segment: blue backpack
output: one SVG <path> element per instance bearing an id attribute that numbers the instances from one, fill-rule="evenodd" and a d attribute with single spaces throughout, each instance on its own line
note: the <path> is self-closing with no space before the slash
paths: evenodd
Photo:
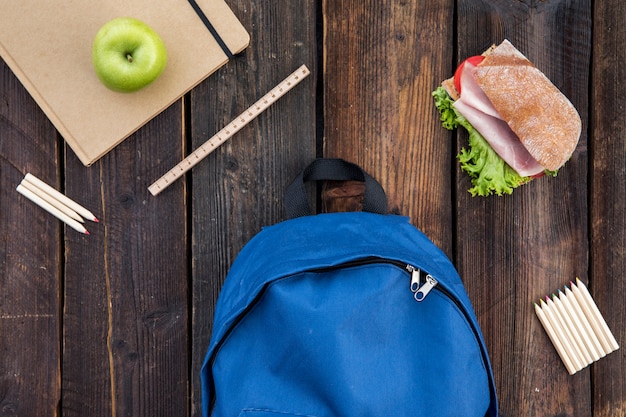
<path id="1" fill-rule="evenodd" d="M 287 214 L 291 219 L 263 229 L 243 248 L 231 268 L 220 293 L 215 311 L 213 333 L 201 372 L 203 417 L 369 416 L 490 417 L 498 416 L 497 400 L 490 361 L 476 317 L 461 280 L 448 257 L 404 217 L 386 214 L 386 199 L 380 185 L 357 166 L 339 159 L 317 159 L 286 190 Z M 310 215 L 304 182 L 314 180 L 357 180 L 365 182 L 364 211 Z"/>

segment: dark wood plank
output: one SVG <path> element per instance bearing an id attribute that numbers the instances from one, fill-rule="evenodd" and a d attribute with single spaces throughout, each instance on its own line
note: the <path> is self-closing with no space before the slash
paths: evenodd
<path id="1" fill-rule="evenodd" d="M 314 2 L 296 1 L 276 3 L 260 2 L 245 4 L 228 2 L 251 35 L 251 44 L 243 53 L 191 92 L 191 145 L 195 149 L 304 63 L 313 73 L 193 169 L 192 176 L 192 269 L 193 292 L 192 415 L 200 415 L 200 399 L 199 372 L 211 335 L 214 304 L 228 269 L 244 244 L 264 226 L 273 224 L 283 219 L 283 190 L 306 164 L 315 157 L 316 31 L 316 7 Z"/>
<path id="2" fill-rule="evenodd" d="M 623 114 L 626 107 L 625 67 L 626 53 L 624 46 L 626 42 L 626 10 L 620 1 L 594 2 L 594 44 L 592 74 L 593 86 L 591 93 L 591 138 L 592 196 L 590 200 L 591 216 L 591 249 L 590 289 L 600 309 L 621 347 L 619 351 L 611 354 L 597 363 L 594 367 L 592 387 L 594 396 L 593 407 L 594 416 L 603 417 L 626 415 L 626 382 L 623 376 L 626 372 L 626 357 L 623 346 L 626 341 L 626 307 L 624 300 L 626 285 L 623 277 L 626 270 L 626 171 L 626 119 Z"/>
<path id="3" fill-rule="evenodd" d="M 200 416 L 199 371 L 210 338 L 214 305 L 228 268 L 243 245 L 263 226 L 282 220 L 283 188 L 308 161 L 323 147 L 324 155 L 356 161 L 380 181 L 388 192 L 391 211 L 406 214 L 453 258 L 466 284 L 487 341 L 496 376 L 502 416 L 613 416 L 626 414 L 625 357 L 621 349 L 575 375 L 569 377 L 532 311 L 532 303 L 578 276 L 586 281 L 619 342 L 626 340 L 624 293 L 626 231 L 625 117 L 624 50 L 626 9 L 615 0 L 594 3 L 588 2 L 477 0 L 417 2 L 334 1 L 228 4 L 252 34 L 251 47 L 89 169 L 82 166 L 5 64 L 0 62 L 0 398 L 0 415 Z M 466 193 L 469 183 L 453 159 L 467 137 L 441 129 L 430 93 L 462 57 L 480 52 L 505 37 L 511 40 L 568 95 L 583 116 L 583 137 L 573 157 L 556 178 L 536 180 L 506 197 L 472 198 Z M 146 187 L 303 62 L 314 74 L 177 183 L 153 198 Z M 85 237 L 66 227 L 15 192 L 15 186 L 29 170 L 91 208 L 103 221 L 87 225 L 92 234 Z M 322 74 L 316 74 L 317 52 L 324 58 Z M 316 51 L 316 36 L 322 36 L 322 50 Z"/>
<path id="4" fill-rule="evenodd" d="M 3 61 L 0 61 L 0 353 L 0 415 L 54 415 L 60 396 L 59 340 L 61 272 L 60 268 L 62 223 L 19 194 L 14 190 L 28 171 L 56 187 L 60 186 L 59 145 L 55 129 Z"/>
<path id="5" fill-rule="evenodd" d="M 357 163 L 382 183 L 388 195 L 390 211 L 406 215 L 451 256 L 452 252 L 451 156 L 452 148 L 449 133 L 440 128 L 430 93 L 444 77 L 452 59 L 453 4 L 447 1 L 407 2 L 345 0 L 347 1 L 324 1 L 325 24 L 324 37 L 324 155 L 328 157 L 340 157 Z"/>
<path id="6" fill-rule="evenodd" d="M 568 375 L 533 311 L 533 302 L 565 285 L 574 277 L 585 274 L 588 269 L 587 202 L 587 126 L 591 16 L 590 2 L 481 1 L 466 0 L 458 2 L 458 61 L 467 56 L 479 54 L 491 44 L 507 38 L 515 45 L 567 95 L 579 111 L 583 120 L 583 135 L 573 156 L 556 178 L 542 178 L 517 189 L 512 196 L 473 198 L 467 193 L 469 178 L 459 172 L 457 214 L 459 235 L 457 262 L 485 334 L 494 369 L 502 416 L 539 415 L 579 416 L 591 414 L 590 375 L 588 368 L 572 376 Z M 465 145 L 466 135 L 459 134 L 459 148 Z"/>
<path id="7" fill-rule="evenodd" d="M 91 167 L 85 168 L 68 148 L 66 155 L 66 189 L 69 196 L 80 196 L 101 220 L 100 224 L 88 224 L 91 235 L 81 241 L 70 235 L 66 238 L 63 346 L 63 414 L 69 416 L 127 416 L 185 416 L 188 409 L 188 302 L 187 285 L 188 267 L 186 198 L 184 181 L 175 184 L 154 198 L 146 187 L 181 159 L 183 146 L 182 126 L 183 109 L 182 100 L 174 104 Z"/>

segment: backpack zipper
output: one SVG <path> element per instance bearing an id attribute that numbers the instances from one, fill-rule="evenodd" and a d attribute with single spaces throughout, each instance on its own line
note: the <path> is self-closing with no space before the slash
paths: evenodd
<path id="1" fill-rule="evenodd" d="M 411 276 L 410 283 L 410 289 L 413 294 L 414 299 L 419 302 L 423 301 L 431 290 L 437 286 L 438 282 L 433 276 L 410 264 L 399 261 L 377 257 L 367 257 L 345 262 L 338 265 L 312 269 L 304 272 L 322 273 L 335 270 L 372 264 L 390 264 L 405 270 Z M 450 296 L 449 292 L 442 290 L 446 295 Z"/>
<path id="2" fill-rule="evenodd" d="M 413 294 L 414 299 L 418 302 L 423 302 L 430 292 L 435 289 L 454 304 L 464 317 L 473 334 L 480 351 L 483 363 L 488 375 L 488 382 L 490 393 L 490 403 L 495 398 L 493 377 L 489 365 L 489 358 L 486 348 L 481 341 L 482 340 L 479 329 L 470 318 L 470 315 L 465 307 L 455 295 L 443 285 L 438 285 L 439 283 L 433 276 L 412 265 L 397 260 L 372 256 L 350 261 L 338 265 L 315 269 L 303 272 L 320 272 L 336 270 L 348 267 L 359 266 L 370 264 L 390 264 L 405 270 L 410 276 L 410 290 Z M 425 274 L 424 281 L 421 277 Z"/>
<path id="3" fill-rule="evenodd" d="M 419 302 L 423 301 L 430 291 L 436 286 L 437 286 L 438 282 L 433 276 L 427 273 L 423 285 L 421 278 L 422 274 L 421 270 L 411 265 L 406 265 L 405 269 L 411 274 L 410 289 L 413 294 L 415 300 Z"/>
<path id="4" fill-rule="evenodd" d="M 469 319 L 468 314 L 464 307 L 456 297 L 446 288 L 440 285 L 438 287 L 438 281 L 431 275 L 412 265 L 396 260 L 371 256 L 345 262 L 337 265 L 317 268 L 301 271 L 298 273 L 310 272 L 315 273 L 319 273 L 371 264 L 390 264 L 406 271 L 410 276 L 410 290 L 413 294 L 413 298 L 418 302 L 423 302 L 430 292 L 435 288 L 455 304 L 465 317 L 476 338 L 477 343 L 479 343 L 480 338 L 477 330 Z M 287 276 L 271 282 L 266 283 L 249 305 L 241 313 L 231 325 L 228 331 L 223 335 L 221 340 L 217 344 L 209 361 L 211 368 L 223 343 L 238 324 L 260 299 L 271 283 L 289 277 Z M 209 409 L 209 415 L 212 414 L 215 404 L 215 394 L 211 398 Z M 485 366 L 488 363 L 487 354 L 482 346 L 480 348 Z M 212 393 L 216 394 L 214 388 Z M 424 279 L 421 278 L 425 274 Z"/>
<path id="5" fill-rule="evenodd" d="M 414 299 L 418 302 L 423 302 L 430 292 L 435 289 L 452 302 L 465 318 L 472 332 L 479 347 L 484 365 L 487 370 L 489 383 L 490 397 L 494 398 L 493 387 L 493 377 L 489 368 L 489 358 L 486 348 L 481 342 L 480 331 L 470 318 L 470 315 L 464 306 L 453 293 L 444 286 L 439 284 L 438 280 L 428 273 L 412 265 L 396 260 L 371 256 L 332 266 L 315 269 L 305 272 L 321 272 L 356 266 L 360 266 L 368 264 L 390 264 L 405 270 L 410 276 L 410 290 L 413 294 Z M 424 280 L 421 279 L 425 273 Z"/>

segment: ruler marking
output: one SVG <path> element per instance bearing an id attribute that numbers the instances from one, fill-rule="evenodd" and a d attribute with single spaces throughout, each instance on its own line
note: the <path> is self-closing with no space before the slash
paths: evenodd
<path id="1" fill-rule="evenodd" d="M 305 65 L 303 65 L 291 74 L 277 86 L 243 112 L 231 122 L 204 143 L 190 155 L 184 159 L 151 185 L 148 188 L 152 195 L 155 196 L 198 163 L 255 118 L 263 111 L 285 94 L 303 79 L 311 73 Z M 172 178 L 168 182 L 168 177 Z"/>

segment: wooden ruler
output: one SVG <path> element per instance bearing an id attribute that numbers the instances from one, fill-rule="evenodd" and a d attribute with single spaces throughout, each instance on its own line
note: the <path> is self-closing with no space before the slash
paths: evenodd
<path id="1" fill-rule="evenodd" d="M 285 94 L 296 85 L 310 74 L 310 70 L 304 64 L 270 91 L 222 129 L 165 174 L 151 185 L 148 188 L 153 197 L 157 195 L 221 145 Z"/>

